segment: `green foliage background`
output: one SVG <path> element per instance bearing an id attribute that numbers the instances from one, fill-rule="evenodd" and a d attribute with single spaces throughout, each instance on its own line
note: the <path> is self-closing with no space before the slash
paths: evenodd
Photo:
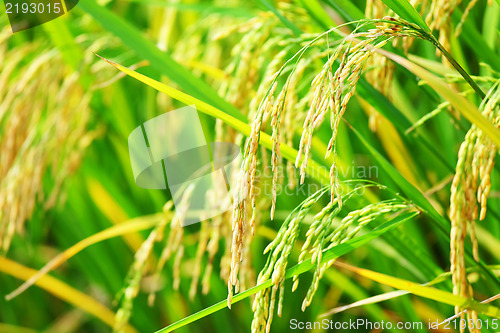
<path id="1" fill-rule="evenodd" d="M 27 43 L 34 46 L 21 63 L 28 63 L 45 52 L 57 52 L 67 77 L 78 72 L 78 83 L 90 96 L 91 115 L 88 128 L 99 134 L 85 152 L 78 169 L 63 182 L 63 193 L 55 207 L 47 211 L 40 202 L 21 233 L 17 233 L 0 263 L 0 295 L 6 295 L 19 286 L 22 281 L 12 276 L 13 262 L 38 270 L 57 254 L 82 240 L 116 224 L 134 218 L 159 219 L 158 214 L 170 197 L 168 192 L 143 189 L 135 185 L 129 162 L 127 135 L 140 124 L 158 115 L 184 105 L 176 96 L 167 96 L 131 77 L 125 76 L 91 52 L 127 67 L 139 64 L 136 71 L 205 103 L 216 111 L 210 113 L 198 107 L 207 139 L 215 138 L 215 118 L 224 119 L 224 123 L 248 136 L 248 99 L 235 103 L 219 95 L 219 88 L 233 73 L 223 72 L 238 54 L 231 51 L 243 35 L 235 30 L 216 42 L 213 35 L 264 14 L 279 20 L 276 37 L 289 41 L 300 36 L 302 29 L 311 34 L 323 32 L 333 25 L 364 18 L 365 2 L 352 0 L 292 1 L 289 7 L 302 9 L 298 14 L 288 12 L 270 1 L 113 1 L 82 0 L 72 11 L 60 18 L 33 29 L 17 33 L 3 42 L 6 58 L 0 60 L 7 65 L 11 51 Z M 410 219 L 341 257 L 342 262 L 421 284 L 429 282 L 449 270 L 449 229 L 450 183 L 457 161 L 458 150 L 473 119 L 457 115 L 445 109 L 410 133 L 405 131 L 445 100 L 431 84 L 421 84 L 419 76 L 398 65 L 390 87 L 391 99 L 377 91 L 362 77 L 344 118 L 355 130 L 342 122 L 338 139 L 338 159 L 346 165 L 378 166 L 376 182 L 387 186 L 389 190 L 374 189 L 376 199 L 389 199 L 399 192 L 423 213 Z M 144 278 L 138 296 L 134 299 L 130 325 L 140 332 L 153 332 L 224 300 L 227 296 L 227 285 L 219 276 L 216 262 L 209 294 L 198 293 L 192 301 L 188 299 L 190 268 L 196 249 L 200 225 L 185 227 L 186 258 L 181 267 L 181 283 L 178 291 L 172 289 L 172 261 L 167 262 L 162 275 L 164 282 L 152 307 L 147 301 L 151 280 Z M 113 300 L 126 283 L 126 276 L 134 260 L 133 242 L 124 236 L 104 240 L 88 247 L 49 274 L 116 312 L 119 307 Z M 35 285 L 10 301 L 0 298 L 0 332 L 110 332 L 112 327 L 80 308 L 85 299 L 74 298 L 72 304 Z M 312 321 L 331 308 L 365 299 L 394 289 L 344 269 L 331 267 L 321 281 L 311 306 L 303 313 L 300 308 L 312 275 L 306 272 L 298 290 L 290 293 L 291 282 L 287 280 L 283 316 L 274 318 L 271 332 L 289 331 L 289 320 Z M 484 77 L 499 79 L 500 61 L 500 3 L 479 1 L 470 13 L 459 38 L 452 37 L 450 54 L 486 92 L 493 84 Z M 478 302 L 499 293 L 500 241 L 498 171 L 496 166 L 491 175 L 492 188 L 486 219 L 477 225 L 482 267 L 469 260 L 472 271 L 470 278 Z M 415 321 L 442 320 L 453 315 L 453 307 L 446 301 L 409 294 L 356 308 L 328 317 L 335 321 L 364 318 L 374 321 Z M 178 332 L 198 332 L 249 331 L 252 319 L 251 298 L 246 298 L 229 308 L 220 305 L 215 312 L 180 328 Z M 270 222 L 268 211 L 263 212 L 262 228 L 257 231 L 252 246 L 252 265 L 257 274 L 267 261 L 262 252 L 288 216 L 307 196 L 300 194 L 295 196 L 282 195 L 277 198 L 276 218 Z M 400 47 L 385 48 L 418 63 L 444 80 L 460 77 L 454 69 L 443 65 L 434 45 L 428 41 L 416 40 L 406 55 Z M 367 101 L 393 125 L 409 158 L 397 154 L 397 141 L 382 141 L 368 126 L 369 119 L 362 107 Z M 406 8 L 397 8 L 406 1 L 385 1 L 400 17 L 417 24 L 424 22 Z M 320 147 L 326 147 L 332 131 L 327 123 L 314 132 Z M 330 167 L 321 148 L 311 155 L 318 166 Z M 370 198 L 355 198 L 343 214 L 367 204 Z M 48 171 L 44 178 L 43 191 L 48 194 L 55 181 Z M 452 14 L 452 25 L 456 27 L 466 6 L 462 4 Z M 434 286 L 451 293 L 452 283 L 448 276 Z M 135 244 L 148 236 L 151 226 L 135 233 Z M 313 63 L 308 74 L 312 78 L 324 65 L 318 61 Z M 460 79 L 454 86 L 458 91 L 471 90 L 466 81 Z M 481 97 L 469 93 L 466 99 L 478 107 Z M 312 216 L 329 202 L 324 198 L 313 207 Z M 386 218 L 363 230 L 364 235 L 390 219 Z M 292 258 L 296 264 L 300 246 L 296 245 Z M 3 13 L 0 21 L 5 28 L 9 22 Z M 7 133 L 0 116 L 0 133 Z M 319 180 L 307 177 L 305 186 Z M 296 135 L 293 146 L 297 148 L 300 137 Z M 46 105 L 43 112 L 51 113 L 51 105 Z M 162 250 L 155 247 L 154 256 L 158 257 Z M 256 68 L 261 76 L 266 68 Z M 298 52 L 300 39 L 293 51 Z M 260 81 L 249 89 L 256 90 Z M 304 241 L 305 229 L 299 238 Z"/>

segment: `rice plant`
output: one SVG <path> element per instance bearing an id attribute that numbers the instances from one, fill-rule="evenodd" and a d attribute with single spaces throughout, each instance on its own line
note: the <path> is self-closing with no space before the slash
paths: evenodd
<path id="1" fill-rule="evenodd" d="M 62 17 L 28 30 L 12 33 L 5 14 L 0 19 L 0 205 L 0 332 L 224 332 L 338 331 L 381 332 L 497 332 L 500 326 L 500 251 L 499 170 L 495 163 L 500 140 L 500 1 L 386 0 L 232 1 L 83 1 Z M 141 188 L 135 178 L 129 135 L 139 127 L 147 140 L 147 121 L 187 105 L 195 105 L 212 162 L 213 187 L 200 194 L 193 184 L 184 186 L 178 198 L 162 161 L 166 189 Z M 240 147 L 242 162 L 217 179 L 217 160 L 223 157 L 208 142 L 227 142 Z M 193 213 L 201 216 L 200 223 L 186 225 Z M 204 209 L 192 207 L 194 198 L 203 198 Z M 182 130 L 178 122 L 162 132 Z M 191 170 L 195 161 L 185 161 L 182 169 Z M 151 159 L 155 148 L 146 141 Z M 231 207 L 222 204 L 227 196 Z"/>

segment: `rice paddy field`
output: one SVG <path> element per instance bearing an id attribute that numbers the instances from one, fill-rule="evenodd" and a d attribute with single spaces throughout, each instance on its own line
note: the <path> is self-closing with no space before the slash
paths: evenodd
<path id="1" fill-rule="evenodd" d="M 36 26 L 15 26 L 10 11 L 23 9 L 23 2 L 6 0 L 0 18 L 0 333 L 152 332 L 500 332 L 500 171 L 497 151 L 500 145 L 500 1 L 496 0 L 187 0 L 87 0 L 64 2 L 39 1 L 48 7 L 64 9 L 60 16 Z"/>

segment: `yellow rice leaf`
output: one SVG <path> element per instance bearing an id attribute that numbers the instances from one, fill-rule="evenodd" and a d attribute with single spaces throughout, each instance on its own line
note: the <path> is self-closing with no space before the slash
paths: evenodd
<path id="1" fill-rule="evenodd" d="M 90 179 L 87 184 L 91 198 L 100 210 L 112 223 L 117 224 L 123 223 L 125 221 L 130 220 L 130 217 L 99 182 L 93 179 Z M 123 237 L 133 251 L 137 251 L 140 247 L 144 240 L 138 233 L 128 233 L 123 235 Z"/>
<path id="2" fill-rule="evenodd" d="M 163 213 L 159 213 L 153 215 L 140 217 L 118 224 L 90 236 L 80 241 L 55 257 L 39 270 L 35 271 L 30 269 L 33 273 L 28 276 L 23 275 L 22 279 L 26 281 L 22 285 L 6 296 L 6 299 L 9 300 L 17 296 L 34 284 L 37 284 L 46 274 L 55 269 L 75 255 L 89 246 L 104 240 L 123 235 L 136 232 L 154 227 L 162 217 Z M 3 269 L 0 266 L 0 271 Z"/>
<path id="3" fill-rule="evenodd" d="M 167 95 L 187 105 L 195 105 L 197 109 L 208 115 L 222 120 L 239 131 L 246 136 L 249 136 L 251 132 L 250 126 L 241 120 L 235 118 L 211 105 L 178 90 L 128 68 L 95 54 L 119 70 L 130 76 Z"/>
<path id="4" fill-rule="evenodd" d="M 187 67 L 197 69 L 211 77 L 217 80 L 222 80 L 226 78 L 227 74 L 222 70 L 216 67 L 205 64 L 201 62 L 191 60 L 189 61 L 181 61 L 181 63 Z"/>
<path id="5" fill-rule="evenodd" d="M 335 265 L 356 273 L 367 278 L 385 285 L 393 287 L 400 290 L 405 290 L 415 295 L 434 300 L 443 303 L 468 309 L 472 309 L 487 316 L 500 319 L 500 309 L 491 305 L 479 303 L 473 299 L 470 299 L 455 295 L 449 292 L 426 286 L 406 280 L 402 279 L 365 269 L 349 265 L 345 263 L 335 262 Z"/>
<path id="6" fill-rule="evenodd" d="M 0 333 L 37 333 L 37 331 L 29 328 L 12 325 L 8 324 L 0 323 Z"/>
<path id="7" fill-rule="evenodd" d="M 198 110 L 210 116 L 217 118 L 221 120 L 241 133 L 246 136 L 250 136 L 251 132 L 251 127 L 246 123 L 220 110 L 213 106 L 187 94 L 180 91 L 121 65 L 95 54 L 119 70 L 130 76 L 167 95 L 187 105 L 195 105 Z M 329 172 L 317 164 L 314 160 L 310 160 L 307 167 L 309 174 L 313 175 L 320 181 L 328 185 L 330 181 Z M 284 158 L 294 161 L 298 153 L 297 150 L 282 143 L 280 146 L 281 153 Z M 260 132 L 260 141 L 263 146 L 269 149 L 273 149 L 273 142 L 270 135 L 264 132 Z"/>
<path id="8" fill-rule="evenodd" d="M 376 133 L 380 139 L 385 150 L 389 156 L 392 163 L 411 184 L 418 188 L 419 184 L 415 175 L 416 173 L 414 165 L 411 163 L 413 160 L 403 143 L 398 133 L 393 124 L 384 117 L 380 117 L 380 121 Z M 360 103 L 365 110 L 368 110 L 370 105 L 364 100 L 360 98 Z"/>
<path id="9" fill-rule="evenodd" d="M 470 122 L 474 124 L 479 128 L 500 148 L 500 131 L 489 121 L 481 114 L 477 107 L 467 100 L 465 97 L 451 89 L 447 84 L 435 75 L 426 70 L 422 67 L 400 56 L 382 49 L 374 50 L 380 53 L 401 65 L 422 79 L 453 106 L 457 110 L 467 118 Z"/>
<path id="10" fill-rule="evenodd" d="M 453 68 L 447 67 L 441 62 L 440 62 L 422 57 L 411 54 L 408 54 L 408 59 L 413 62 L 417 64 L 430 71 L 442 76 L 449 75 L 459 75 L 459 73 L 455 70 Z"/>
<path id="11" fill-rule="evenodd" d="M 144 83 L 158 91 L 162 92 L 179 101 L 187 105 L 194 104 L 199 111 L 221 120 L 241 133 L 246 136 L 250 136 L 252 129 L 248 124 L 200 100 L 180 91 L 155 80 L 121 65 L 95 54 L 119 70 L 139 81 Z M 315 161 L 311 159 L 307 166 L 307 173 L 311 175 L 318 181 L 323 184 L 330 184 L 330 178 L 329 171 L 322 167 Z M 286 159 L 294 162 L 298 154 L 297 150 L 283 143 L 280 146 L 281 155 Z M 273 142 L 270 135 L 264 132 L 260 132 L 260 143 L 265 147 L 269 149 L 273 149 Z M 378 199 L 371 191 L 366 191 L 365 195 L 369 201 L 374 202 Z M 313 151 L 320 140 L 313 136 Z M 325 145 L 319 147 L 323 155 L 326 151 Z M 339 163 L 340 168 L 345 164 Z"/>
<path id="12" fill-rule="evenodd" d="M 52 294 L 58 298 L 65 301 L 82 310 L 94 316 L 110 326 L 113 327 L 115 320 L 115 313 L 108 308 L 91 297 L 77 290 L 54 277 L 48 275 L 39 278 L 35 283 L 36 285 Z M 0 271 L 22 280 L 27 280 L 37 272 L 36 270 L 29 268 L 7 258 L 0 256 Z M 125 331 L 129 333 L 137 333 L 136 329 L 129 325 L 127 325 Z"/>

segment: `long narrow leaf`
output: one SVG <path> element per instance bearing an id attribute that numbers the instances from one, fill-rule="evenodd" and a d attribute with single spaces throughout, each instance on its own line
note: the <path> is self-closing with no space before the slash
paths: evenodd
<path id="1" fill-rule="evenodd" d="M 436 210 L 423 194 L 403 177 L 396 168 L 395 168 L 355 129 L 349 124 L 348 125 L 360 140 L 370 153 L 390 176 L 393 180 L 403 191 L 409 199 L 410 199 L 419 207 L 431 217 L 432 221 L 434 221 L 441 232 L 440 236 L 447 239 L 450 231 L 450 223 L 440 214 Z M 478 264 L 482 271 L 498 286 L 500 282 L 489 269 L 488 270 L 483 261 L 479 260 Z M 465 253 L 467 258 L 475 262 L 469 249 L 467 249 Z"/>
<path id="2" fill-rule="evenodd" d="M 270 3 L 266 0 L 258 0 L 259 4 L 260 3 L 275 14 L 280 20 L 284 25 L 292 31 L 294 35 L 299 36 L 301 35 L 302 31 L 294 24 L 290 21 L 284 16 Z"/>
<path id="3" fill-rule="evenodd" d="M 410 199 L 418 206 L 429 215 L 445 230 L 446 230 L 448 223 L 446 219 L 440 215 L 432 205 L 417 188 L 416 188 L 402 176 L 396 168 L 395 168 L 370 144 L 366 140 L 358 131 L 348 124 L 352 130 L 381 166 L 391 177 L 394 181 L 403 191 L 409 199 Z"/>
<path id="4" fill-rule="evenodd" d="M 79 291 L 59 280 L 51 276 L 43 276 L 34 284 L 45 290 L 57 297 L 94 316 L 110 326 L 113 327 L 115 322 L 115 314 L 108 308 L 91 297 L 82 292 Z M 24 266 L 5 257 L 0 257 L 0 271 L 22 280 L 27 280 L 36 273 L 36 270 Z M 132 326 L 127 325 L 124 330 L 129 333 L 138 333 Z"/>
<path id="5" fill-rule="evenodd" d="M 419 26 L 428 32 L 432 31 L 431 30 L 419 14 L 411 4 L 406 0 L 382 0 L 386 5 L 402 18 L 406 20 Z"/>
<path id="6" fill-rule="evenodd" d="M 198 111 L 202 112 L 210 116 L 220 119 L 230 126 L 246 136 L 249 136 L 251 132 L 251 127 L 246 123 L 220 110 L 215 107 L 196 98 L 139 73 L 101 57 L 103 59 L 121 71 L 157 90 L 164 93 L 177 100 L 185 104 L 190 105 L 194 104 Z M 321 167 L 314 161 L 310 160 L 308 164 L 308 174 L 322 184 L 328 184 L 330 181 L 329 174 L 325 169 Z M 294 161 L 298 153 L 294 148 L 282 143 L 280 146 L 281 153 L 283 157 L 289 160 Z M 263 146 L 269 149 L 273 149 L 273 144 L 270 135 L 261 131 L 260 136 L 260 141 Z"/>
<path id="7" fill-rule="evenodd" d="M 160 50 L 150 41 L 143 36 L 136 28 L 121 18 L 104 7 L 99 5 L 93 0 L 80 1 L 78 7 L 82 9 L 91 15 L 106 29 L 122 40 L 122 42 L 133 50 L 140 58 L 148 60 L 154 68 L 174 81 L 182 88 L 198 98 L 222 109 L 236 118 L 244 120 L 244 116 L 240 113 L 238 109 L 220 97 L 215 90 L 202 80 L 194 76 L 193 74 L 178 63 L 167 53 Z"/>
<path id="8" fill-rule="evenodd" d="M 22 293 L 46 275 L 77 254 L 90 246 L 113 237 L 122 236 L 151 228 L 159 222 L 163 213 L 159 213 L 154 215 L 140 217 L 118 224 L 94 234 L 80 241 L 56 256 L 51 260 L 42 268 L 33 274 L 20 286 L 6 296 L 6 300 L 10 300 Z"/>
<path id="9" fill-rule="evenodd" d="M 477 108 L 462 95 L 454 91 L 444 82 L 436 76 L 418 65 L 402 57 L 390 52 L 383 50 L 377 50 L 382 54 L 404 67 L 422 79 L 452 105 L 456 109 L 466 117 L 469 121 L 477 126 L 489 136 L 498 147 L 500 147 L 500 131 L 489 121 L 483 116 Z"/>
<path id="10" fill-rule="evenodd" d="M 471 299 L 455 295 L 451 293 L 431 287 L 421 285 L 410 281 L 365 269 L 352 266 L 345 263 L 336 262 L 335 265 L 346 269 L 377 282 L 402 290 L 408 291 L 415 295 L 434 300 L 443 303 L 464 308 L 472 309 L 487 316 L 495 318 L 500 318 L 500 309 L 496 307 L 487 304 L 483 304 Z"/>
<path id="11" fill-rule="evenodd" d="M 419 212 L 408 212 L 400 215 L 372 231 L 366 234 L 343 243 L 323 252 L 321 263 L 335 259 L 365 244 L 417 216 Z M 162 329 L 155 333 L 166 333 L 180 328 L 223 309 L 227 308 L 227 299 L 217 303 Z M 263 289 L 268 288 L 272 286 L 272 280 L 270 279 L 262 283 L 234 296 L 231 303 L 233 304 L 247 298 Z M 313 264 L 309 259 L 287 270 L 285 277 L 287 279 L 308 271 L 316 267 L 317 263 Z"/>

